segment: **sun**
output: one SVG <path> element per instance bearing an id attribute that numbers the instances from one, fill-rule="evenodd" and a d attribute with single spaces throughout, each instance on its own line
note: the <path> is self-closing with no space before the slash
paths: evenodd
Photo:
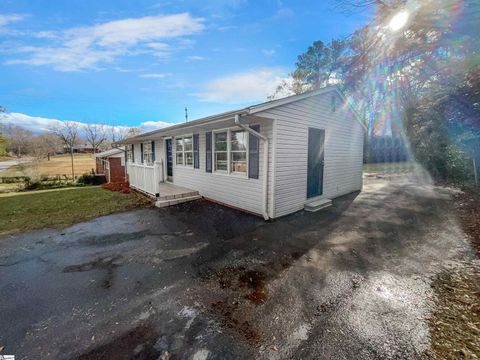
<path id="1" fill-rule="evenodd" d="M 401 29 L 405 26 L 407 22 L 409 17 L 409 13 L 406 11 L 402 11 L 393 16 L 388 25 L 391 30 L 393 31 L 397 31 Z"/>

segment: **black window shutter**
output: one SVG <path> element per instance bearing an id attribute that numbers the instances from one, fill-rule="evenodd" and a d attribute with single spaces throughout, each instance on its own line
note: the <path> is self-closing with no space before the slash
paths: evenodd
<path id="1" fill-rule="evenodd" d="M 198 169 L 200 167 L 199 158 L 199 134 L 194 134 L 193 137 L 193 150 L 194 164 L 194 168 Z"/>
<path id="2" fill-rule="evenodd" d="M 144 158 L 143 149 L 144 151 L 143 147 L 143 143 L 139 144 L 141 145 L 140 149 L 141 151 L 141 155 L 140 153 L 141 157 L 141 163 L 145 162 L 144 161 Z"/>
<path id="3" fill-rule="evenodd" d="M 152 140 L 151 144 L 152 158 L 152 162 L 155 162 L 155 141 Z"/>
<path id="4" fill-rule="evenodd" d="M 206 172 L 212 172 L 212 132 L 207 132 L 205 133 L 206 143 Z"/>
<path id="5" fill-rule="evenodd" d="M 132 157 L 132 163 L 136 162 L 135 161 L 135 157 L 134 144 L 131 145 Z"/>
<path id="6" fill-rule="evenodd" d="M 249 178 L 258 179 L 259 175 L 259 139 L 253 135 L 249 133 L 249 155 L 248 172 Z M 257 132 L 260 132 L 260 125 L 252 125 L 249 127 Z"/>

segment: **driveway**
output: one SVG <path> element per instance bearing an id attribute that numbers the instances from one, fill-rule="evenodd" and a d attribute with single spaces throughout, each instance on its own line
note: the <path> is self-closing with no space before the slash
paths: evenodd
<path id="1" fill-rule="evenodd" d="M 62 230 L 43 230 L 0 239 L 0 347 L 5 346 L 4 354 L 15 354 L 18 359 L 155 359 L 159 358 L 182 359 L 360 359 L 417 358 L 429 345 L 429 331 L 426 319 L 431 311 L 431 280 L 438 272 L 474 255 L 451 209 L 450 190 L 432 187 L 427 176 L 420 173 L 413 176 L 387 179 L 365 178 L 364 191 L 335 199 L 333 207 L 316 213 L 301 212 L 267 223 L 258 218 L 204 201 L 199 201 L 165 209 L 145 209 L 103 217 Z"/>
<path id="2" fill-rule="evenodd" d="M 0 172 L 4 171 L 13 166 L 23 163 L 31 161 L 31 159 L 29 158 L 27 159 L 16 159 L 12 160 L 0 161 Z"/>

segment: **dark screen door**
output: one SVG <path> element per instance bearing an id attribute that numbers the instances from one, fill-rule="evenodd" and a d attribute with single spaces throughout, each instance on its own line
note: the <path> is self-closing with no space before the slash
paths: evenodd
<path id="1" fill-rule="evenodd" d="M 325 131 L 320 129 L 310 128 L 308 130 L 308 159 L 307 182 L 307 198 L 319 196 L 323 194 L 323 183 L 324 161 L 324 147 Z"/>
<path id="2" fill-rule="evenodd" d="M 167 179 L 168 181 L 172 181 L 173 177 L 173 166 L 172 147 L 172 139 L 166 139 L 166 151 L 167 171 Z"/>

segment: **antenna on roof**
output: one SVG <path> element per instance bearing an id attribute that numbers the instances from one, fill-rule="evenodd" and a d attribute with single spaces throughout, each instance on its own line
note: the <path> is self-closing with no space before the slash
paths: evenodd
<path id="1" fill-rule="evenodd" d="M 188 122 L 188 110 L 186 106 L 185 107 L 185 122 Z"/>

